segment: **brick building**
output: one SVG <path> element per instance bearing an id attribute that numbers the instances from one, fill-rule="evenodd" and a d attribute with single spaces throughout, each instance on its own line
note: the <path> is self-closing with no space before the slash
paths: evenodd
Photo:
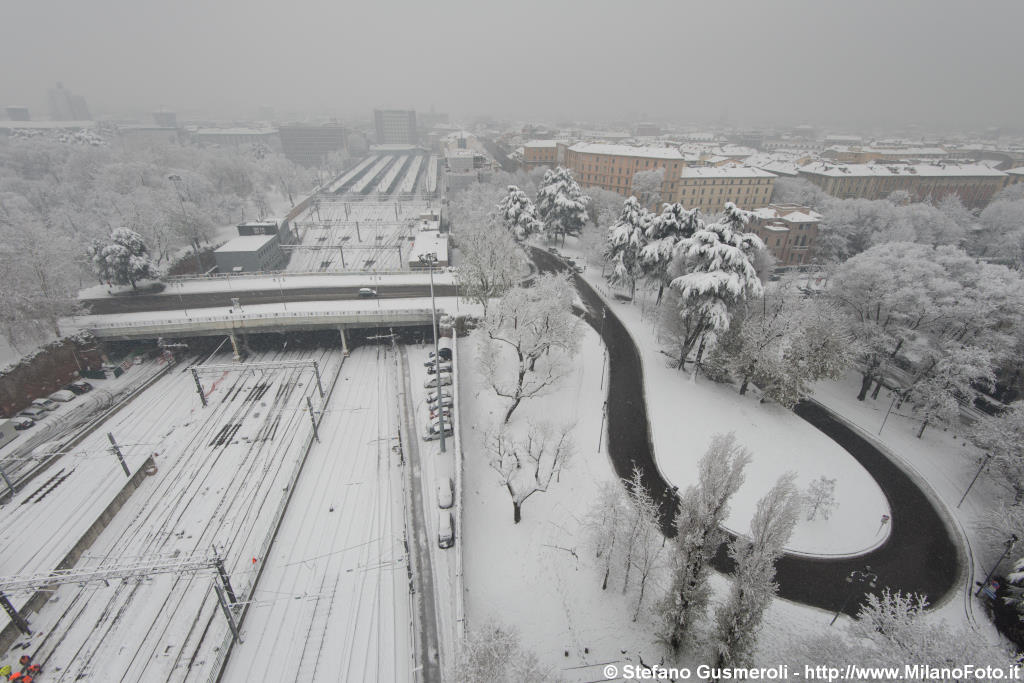
<path id="1" fill-rule="evenodd" d="M 771 204 L 765 207 L 754 210 L 754 217 L 748 225 L 750 230 L 762 239 L 780 266 L 802 265 L 811 262 L 822 216 L 808 207 L 795 204 Z"/>
<path id="2" fill-rule="evenodd" d="M 664 169 L 664 177 L 661 193 L 664 202 L 676 194 L 680 175 L 684 165 L 683 157 L 675 147 L 640 147 L 621 144 L 591 143 L 577 143 L 565 149 L 564 166 L 570 169 L 581 187 L 598 187 L 616 192 L 627 197 L 632 195 L 632 178 L 637 172 Z"/>
<path id="3" fill-rule="evenodd" d="M 821 187 L 823 191 L 838 198 L 884 199 L 893 192 L 899 190 L 907 191 L 915 201 L 922 201 L 929 197 L 936 201 L 949 194 L 957 194 L 967 208 L 983 208 L 1006 183 L 1008 174 L 983 165 L 942 163 L 916 164 L 835 164 L 816 162 L 799 168 L 800 176 Z"/>
<path id="4" fill-rule="evenodd" d="M 719 167 L 688 167 L 681 169 L 677 183 L 677 191 L 669 195 L 667 201 L 680 202 L 687 208 L 698 208 L 705 214 L 720 212 L 728 201 L 744 209 L 754 209 L 765 206 L 770 202 L 776 175 L 758 168 L 732 165 Z"/>

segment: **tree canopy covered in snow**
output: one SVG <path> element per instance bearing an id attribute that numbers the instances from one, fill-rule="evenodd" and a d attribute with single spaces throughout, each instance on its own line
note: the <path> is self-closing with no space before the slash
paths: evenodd
<path id="1" fill-rule="evenodd" d="M 157 277 L 157 271 L 141 235 L 127 228 L 117 228 L 110 235 L 107 241 L 95 240 L 87 250 L 95 273 L 101 282 L 123 285 L 130 284 L 134 289 L 139 280 Z"/>
<path id="2" fill-rule="evenodd" d="M 545 231 L 553 238 L 560 236 L 564 242 L 565 236 L 579 234 L 588 221 L 587 206 L 590 197 L 584 195 L 569 169 L 561 167 L 546 171 L 538 190 L 536 206 L 538 215 L 543 222 Z"/>
<path id="3" fill-rule="evenodd" d="M 639 202 L 636 197 L 630 197 L 624 202 L 618 221 L 608 229 L 606 258 L 611 263 L 610 281 L 617 284 L 624 284 L 630 287 L 632 297 L 635 293 L 636 280 L 644 275 L 644 270 L 641 258 L 641 253 L 647 242 L 647 232 L 653 217 Z"/>
<path id="4" fill-rule="evenodd" d="M 535 206 L 524 191 L 514 185 L 508 185 L 507 193 L 499 202 L 497 206 L 498 213 L 506 229 L 520 241 L 538 232 L 543 228 L 543 224 L 537 216 Z"/>

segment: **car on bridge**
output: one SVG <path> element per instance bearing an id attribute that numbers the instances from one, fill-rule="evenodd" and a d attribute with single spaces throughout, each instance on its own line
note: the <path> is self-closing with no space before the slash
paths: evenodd
<path id="1" fill-rule="evenodd" d="M 358 290 L 358 296 L 361 298 L 372 298 L 377 296 L 377 292 L 375 289 L 367 287 L 363 287 Z"/>

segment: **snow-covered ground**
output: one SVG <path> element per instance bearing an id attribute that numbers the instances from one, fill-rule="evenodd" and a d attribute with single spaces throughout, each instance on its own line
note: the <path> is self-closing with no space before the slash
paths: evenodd
<path id="1" fill-rule="evenodd" d="M 660 651 L 654 643 L 656 626 L 645 611 L 637 624 L 631 621 L 633 604 L 616 589 L 601 590 L 601 576 L 581 537 L 581 526 L 603 482 L 619 482 L 607 454 L 607 440 L 602 435 L 602 407 L 607 387 L 601 388 L 604 348 L 594 330 L 583 327 L 581 348 L 570 372 L 548 396 L 524 400 L 511 420 L 519 425 L 532 421 L 574 425 L 575 454 L 547 492 L 534 494 L 524 504 L 521 524 L 513 525 L 512 502 L 497 473 L 490 466 L 483 431 L 501 422 L 508 400 L 498 398 L 481 376 L 476 335 L 459 340 L 462 431 L 465 457 L 464 528 L 467 629 L 474 629 L 491 620 L 516 627 L 525 647 L 567 681 L 601 681 L 600 663 L 622 660 L 622 650 L 658 661 Z"/>
<path id="2" fill-rule="evenodd" d="M 254 579 L 276 516 L 305 449 L 312 427 L 304 408 L 307 395 L 321 405 L 311 367 L 222 371 L 203 376 L 210 407 L 201 408 L 190 373 L 184 368 L 158 383 L 113 419 L 110 429 L 124 446 L 131 467 L 137 467 L 153 451 L 159 472 L 145 480 L 95 541 L 78 566 L 110 566 L 126 560 L 207 555 L 214 547 L 223 556 L 236 593 L 244 596 Z M 36 631 L 27 648 L 57 680 L 104 676 L 128 681 L 181 680 L 209 673 L 228 628 L 215 602 L 210 571 L 187 575 L 162 574 L 145 580 L 62 586 L 41 611 L 30 619 Z M 44 503 L 27 506 L 30 519 L 21 524 L 34 540 L 59 535 L 75 536 L 77 526 L 87 527 L 96 517 L 67 503 L 76 496 L 88 503 L 101 491 L 123 487 L 124 475 L 115 459 L 103 449 L 104 429 L 81 446 L 93 474 L 77 484 L 71 478 L 46 500 L 44 510 L 55 510 L 48 518 L 33 510 Z M 324 383 L 328 388 L 340 365 L 340 353 L 330 350 L 257 353 L 248 361 L 318 359 Z M 11 547 L 33 547 L 33 540 L 22 540 Z M 53 468 L 75 465 L 67 456 Z M 4 574 L 24 573 L 25 567 L 13 567 Z M 216 360 L 229 363 L 230 356 L 222 353 Z M 10 553 L 9 562 L 22 555 Z"/>
<path id="3" fill-rule="evenodd" d="M 319 427 L 320 441 L 311 449 L 250 604 L 242 629 L 243 643 L 233 649 L 223 681 L 290 680 L 294 676 L 303 681 L 411 681 L 411 621 L 407 572 L 403 542 L 402 481 L 399 451 L 395 354 L 387 346 L 356 348 L 344 364 L 328 409 Z"/>
<path id="4" fill-rule="evenodd" d="M 637 344 L 643 363 L 646 400 L 656 461 L 667 480 L 683 489 L 695 482 L 697 463 L 714 434 L 732 432 L 753 454 L 744 483 L 731 502 L 726 527 L 741 533 L 746 529 L 757 502 L 785 471 L 797 472 L 797 487 L 803 489 L 820 476 L 836 479 L 835 498 L 837 505 L 829 519 L 809 521 L 802 516 L 786 548 L 788 552 L 830 556 L 859 554 L 884 543 L 890 528 L 880 523 L 883 515 L 892 516 L 886 498 L 868 472 L 845 450 L 794 413 L 775 404 L 759 402 L 755 395 L 739 396 L 736 388 L 699 377 L 693 382 L 690 373 L 674 370 L 674 362 L 662 352 L 653 328 L 653 294 L 638 287 L 635 304 L 614 300 L 598 269 L 589 267 L 582 276 L 605 297 L 606 304 L 623 322 Z"/>

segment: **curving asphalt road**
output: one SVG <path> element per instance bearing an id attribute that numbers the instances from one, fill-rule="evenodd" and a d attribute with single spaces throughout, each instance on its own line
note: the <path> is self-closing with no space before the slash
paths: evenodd
<path id="1" fill-rule="evenodd" d="M 847 597 L 858 598 L 845 579 L 852 570 L 863 570 L 866 564 L 880 577 L 876 590 L 886 587 L 927 595 L 931 603 L 937 603 L 958 584 L 961 566 L 959 549 L 938 511 L 927 496 L 906 473 L 863 436 L 846 425 L 828 409 L 812 401 L 802 401 L 794 411 L 843 447 L 869 472 L 884 493 L 892 511 L 890 535 L 885 545 L 855 558 L 817 559 L 787 554 L 776 563 L 780 597 L 828 610 L 839 610 Z M 655 462 L 645 404 L 642 368 L 639 352 L 625 327 L 610 309 L 602 320 L 603 300 L 583 279 L 573 275 L 579 294 L 592 313 L 585 316 L 588 323 L 601 334 L 609 354 L 608 444 L 610 456 L 619 477 L 629 479 L 633 467 L 638 466 L 651 493 L 662 502 L 662 532 L 670 538 L 677 533 L 673 523 L 678 497 L 664 479 Z M 564 261 L 540 249 L 531 248 L 532 256 L 541 271 L 568 271 Z M 724 542 L 713 561 L 717 571 L 730 572 L 733 567 Z M 859 609 L 860 599 L 850 599 L 844 611 L 854 616 Z"/>
<path id="2" fill-rule="evenodd" d="M 232 298 L 238 298 L 243 306 L 261 304 L 278 303 L 282 302 L 282 293 L 276 289 L 268 289 L 177 294 L 172 288 L 157 294 L 140 294 L 81 300 L 82 304 L 88 306 L 92 314 L 102 314 L 198 308 L 232 307 Z M 287 289 L 287 302 L 350 299 L 358 299 L 359 285 L 353 286 L 295 288 Z M 430 290 L 429 285 L 381 285 L 376 287 L 378 298 L 428 297 Z M 434 288 L 436 296 L 455 296 L 456 286 L 436 284 Z"/>

